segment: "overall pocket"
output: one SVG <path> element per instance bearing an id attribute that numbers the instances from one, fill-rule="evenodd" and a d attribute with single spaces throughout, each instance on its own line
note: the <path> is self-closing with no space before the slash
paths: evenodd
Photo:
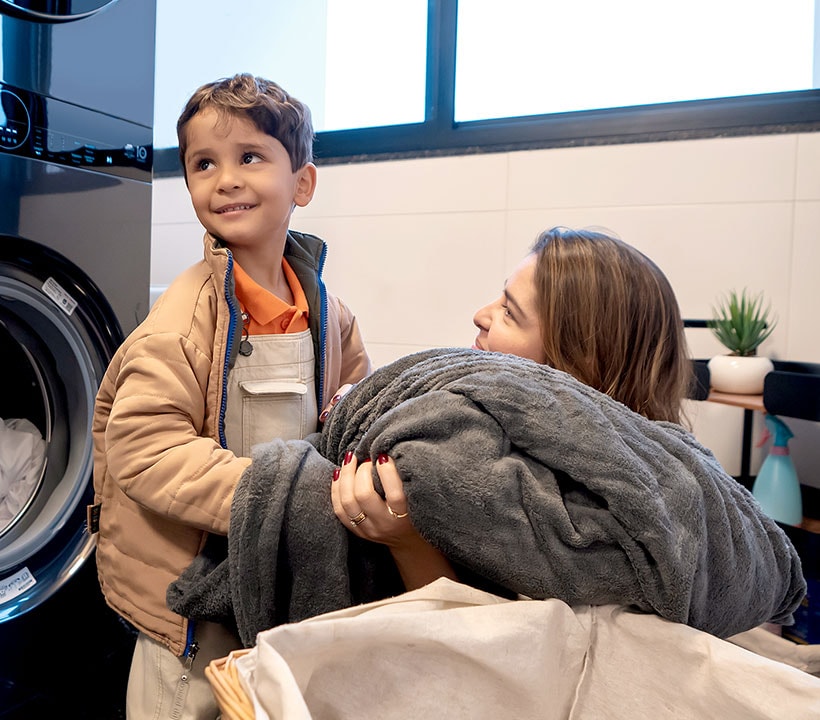
<path id="1" fill-rule="evenodd" d="M 244 380 L 239 383 L 242 408 L 242 455 L 249 456 L 254 445 L 268 441 L 274 438 L 291 439 L 301 439 L 314 430 L 316 419 L 315 403 L 306 383 L 298 381 L 266 380 Z"/>

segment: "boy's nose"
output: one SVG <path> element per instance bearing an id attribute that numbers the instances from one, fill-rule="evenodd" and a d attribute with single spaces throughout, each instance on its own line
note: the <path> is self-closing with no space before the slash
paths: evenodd
<path id="1" fill-rule="evenodd" d="M 221 190 L 229 190 L 234 189 L 240 186 L 241 182 L 239 174 L 234 169 L 223 169 L 220 173 L 217 186 Z"/>

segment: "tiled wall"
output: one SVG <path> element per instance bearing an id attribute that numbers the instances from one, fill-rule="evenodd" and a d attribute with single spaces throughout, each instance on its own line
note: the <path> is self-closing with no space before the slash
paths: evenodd
<path id="1" fill-rule="evenodd" d="M 328 286 L 355 310 L 376 366 L 407 353 L 432 346 L 470 345 L 476 333 L 471 323 L 474 310 L 494 298 L 539 231 L 555 225 L 604 227 L 645 252 L 666 272 L 678 296 L 684 317 L 707 318 L 716 296 L 733 287 L 765 291 L 781 321 L 761 350 L 773 358 L 820 362 L 820 134 L 785 134 L 732 138 L 571 148 L 319 167 L 319 185 L 312 204 L 295 212 L 291 227 L 323 236 L 330 245 L 325 276 Z M 152 284 L 161 288 L 184 267 L 202 257 L 201 234 L 181 177 L 154 181 Z M 713 450 L 729 472 L 739 473 L 740 410 L 711 404 L 691 404 L 695 435 Z M 790 445 L 803 483 L 820 486 L 820 424 L 788 420 L 796 436 Z M 705 358 L 723 351 L 707 330 L 691 330 L 689 336 L 693 356 Z"/>

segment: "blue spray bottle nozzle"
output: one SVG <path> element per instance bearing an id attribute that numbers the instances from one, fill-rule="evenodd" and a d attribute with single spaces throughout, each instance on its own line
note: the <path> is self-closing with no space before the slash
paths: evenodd
<path id="1" fill-rule="evenodd" d="M 768 430 L 760 444 L 764 443 L 768 438 L 773 436 L 773 447 L 787 447 L 789 440 L 793 437 L 793 433 L 785 423 L 776 415 L 766 414 L 764 419 Z"/>

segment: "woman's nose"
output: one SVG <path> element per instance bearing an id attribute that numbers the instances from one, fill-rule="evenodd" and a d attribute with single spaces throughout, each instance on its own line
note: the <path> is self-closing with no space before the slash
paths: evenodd
<path id="1" fill-rule="evenodd" d="M 474 325 L 480 330 L 485 331 L 489 330 L 491 319 L 491 309 L 493 304 L 491 303 L 479 309 L 475 314 L 473 320 Z"/>

